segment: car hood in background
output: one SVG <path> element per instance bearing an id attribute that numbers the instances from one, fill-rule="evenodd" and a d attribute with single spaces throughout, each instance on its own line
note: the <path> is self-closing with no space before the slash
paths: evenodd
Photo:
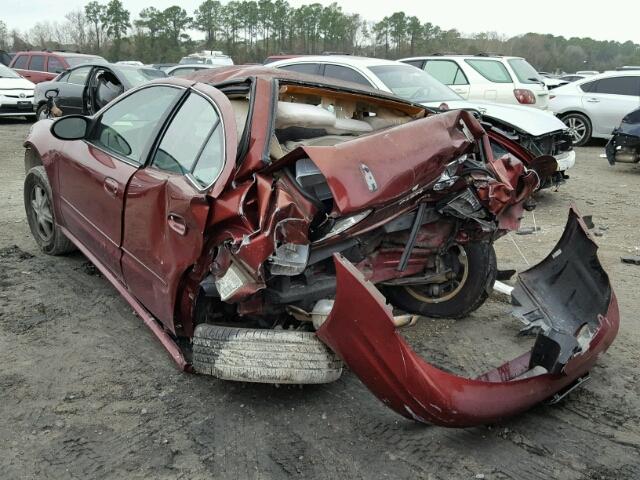
<path id="1" fill-rule="evenodd" d="M 566 125 L 550 112 L 523 106 L 490 103 L 472 102 L 461 100 L 459 101 L 449 101 L 445 102 L 450 109 L 458 109 L 475 110 L 482 114 L 484 118 L 493 118 L 501 122 L 509 125 L 515 129 L 535 137 L 567 129 Z M 444 102 L 432 102 L 424 105 L 431 107 L 437 107 Z"/>
<path id="2" fill-rule="evenodd" d="M 0 78 L 0 90 L 11 89 L 34 89 L 35 85 L 27 79 L 21 78 Z"/>

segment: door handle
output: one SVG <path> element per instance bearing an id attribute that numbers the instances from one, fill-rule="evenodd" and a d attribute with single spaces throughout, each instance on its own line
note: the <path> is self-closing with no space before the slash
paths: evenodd
<path id="1" fill-rule="evenodd" d="M 174 213 L 169 213 L 167 220 L 169 227 L 177 233 L 182 236 L 186 235 L 187 231 L 187 227 L 185 219 L 181 216 Z"/>
<path id="2" fill-rule="evenodd" d="M 111 195 L 111 196 L 116 197 L 118 193 L 119 187 L 119 185 L 117 181 L 110 177 L 106 177 L 104 180 L 103 184 L 105 191 Z"/>
<path id="3" fill-rule="evenodd" d="M 587 102 L 592 103 L 599 103 L 600 101 L 599 99 L 595 98 L 589 98 L 588 97 Z"/>

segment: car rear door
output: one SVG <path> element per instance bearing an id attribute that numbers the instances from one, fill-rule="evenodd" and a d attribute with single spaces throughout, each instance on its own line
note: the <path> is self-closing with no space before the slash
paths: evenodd
<path id="1" fill-rule="evenodd" d="M 235 164 L 237 141 L 235 118 L 230 102 L 222 93 L 212 87 L 200 85 L 198 90 L 191 89 L 183 99 L 157 143 L 146 167 L 135 172 L 127 190 L 122 248 L 122 270 L 127 287 L 147 309 L 168 328 L 175 332 L 174 315 L 178 287 L 185 274 L 203 253 L 204 231 L 213 197 L 217 195 L 230 176 Z"/>
<path id="2" fill-rule="evenodd" d="M 185 89 L 157 85 L 138 90 L 112 105 L 97 118 L 91 132 L 85 140 L 66 142 L 56 164 L 58 176 L 60 207 L 64 222 L 71 234 L 78 240 L 105 266 L 118 278 L 122 278 L 120 263 L 121 251 L 123 208 L 127 186 L 134 173 L 143 165 L 164 120 L 183 93 Z"/>
<path id="3" fill-rule="evenodd" d="M 583 89 L 588 90 L 582 98 L 583 105 L 593 123 L 593 134 L 599 136 L 607 136 L 611 134 L 614 128 L 618 127 L 623 117 L 640 106 L 640 76 L 625 75 L 614 77 L 602 78 L 597 81 L 582 85 Z"/>
<path id="4" fill-rule="evenodd" d="M 452 60 L 436 60 L 428 59 L 424 66 L 424 70 L 442 83 L 450 87 L 452 90 L 465 99 L 469 99 L 470 88 L 468 79 L 458 64 L 458 63 Z"/>
<path id="5" fill-rule="evenodd" d="M 57 76 L 46 72 L 46 65 L 47 57 L 42 54 L 31 54 L 28 69 L 30 77 L 25 77 L 34 83 L 38 83 L 49 80 Z"/>

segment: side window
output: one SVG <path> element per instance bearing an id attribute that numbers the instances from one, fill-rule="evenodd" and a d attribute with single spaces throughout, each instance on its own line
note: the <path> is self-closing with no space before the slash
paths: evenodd
<path id="1" fill-rule="evenodd" d="M 68 72 L 66 73 L 65 73 L 58 78 L 57 82 L 67 83 L 69 78 L 69 72 Z"/>
<path id="2" fill-rule="evenodd" d="M 53 73 L 60 73 L 64 71 L 66 69 L 63 63 L 56 57 L 50 56 L 48 62 L 47 67 L 47 71 Z"/>
<path id="3" fill-rule="evenodd" d="M 153 159 L 152 165 L 157 168 L 179 174 L 191 174 L 203 188 L 211 184 L 222 170 L 224 164 L 222 130 L 219 117 L 214 107 L 206 100 L 198 94 L 191 93 L 171 122 L 165 133 Z"/>
<path id="4" fill-rule="evenodd" d="M 319 72 L 319 64 L 313 63 L 304 63 L 300 64 L 296 64 L 277 67 L 284 70 L 291 71 L 306 74 L 312 74 L 317 75 Z"/>
<path id="5" fill-rule="evenodd" d="M 456 62 L 448 60 L 429 60 L 426 64 L 424 70 L 445 85 L 467 85 L 468 83 L 466 77 Z"/>
<path id="6" fill-rule="evenodd" d="M 153 139 L 156 128 L 172 105 L 183 92 L 181 89 L 163 86 L 154 86 L 137 91 L 118 102 L 104 112 L 97 125 L 92 139 L 95 144 L 138 164 L 145 163 L 143 156 L 147 147 Z"/>
<path id="7" fill-rule="evenodd" d="M 187 67 L 185 68 L 181 68 L 177 69 L 172 72 L 172 75 L 175 76 L 187 75 L 196 71 L 196 68 Z"/>
<path id="8" fill-rule="evenodd" d="M 597 87 L 598 81 L 593 81 L 582 84 L 580 87 L 581 90 L 588 93 L 595 93 L 597 89 Z"/>
<path id="9" fill-rule="evenodd" d="M 371 83 L 363 76 L 361 74 L 350 68 L 345 67 L 331 64 L 325 64 L 324 76 L 327 77 L 356 83 L 371 87 Z"/>
<path id="10" fill-rule="evenodd" d="M 481 75 L 488 80 L 495 83 L 512 83 L 512 79 L 505 66 L 501 62 L 493 60 L 483 60 L 467 59 L 466 62 Z"/>
<path id="11" fill-rule="evenodd" d="M 31 58 L 29 66 L 29 70 L 36 71 L 45 71 L 44 64 L 45 66 L 45 57 L 42 55 L 32 55 Z"/>
<path id="12" fill-rule="evenodd" d="M 13 68 L 18 69 L 26 69 L 27 67 L 29 56 L 27 55 L 19 55 L 16 59 L 15 63 L 13 67 Z"/>
<path id="13" fill-rule="evenodd" d="M 409 60 L 407 61 L 403 61 L 403 63 L 405 63 L 421 69 L 423 66 L 424 60 Z"/>
<path id="14" fill-rule="evenodd" d="M 85 67 L 80 67 L 75 69 L 70 72 L 67 78 L 67 82 L 78 85 L 85 85 L 88 76 L 90 72 L 92 67 L 87 66 Z"/>
<path id="15" fill-rule="evenodd" d="M 620 77 L 615 77 L 600 79 L 597 83 L 595 93 L 612 94 L 630 96 L 640 96 L 640 77 L 628 76 L 624 76 Z"/>

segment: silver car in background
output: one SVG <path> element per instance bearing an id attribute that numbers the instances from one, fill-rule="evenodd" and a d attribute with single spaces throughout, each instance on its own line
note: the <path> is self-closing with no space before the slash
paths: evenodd
<path id="1" fill-rule="evenodd" d="M 615 71 L 587 77 L 583 79 L 554 89 L 550 94 L 549 107 L 568 127 L 575 146 L 585 145 L 591 138 L 610 138 L 613 131 L 628 113 L 640 107 L 640 71 Z"/>

